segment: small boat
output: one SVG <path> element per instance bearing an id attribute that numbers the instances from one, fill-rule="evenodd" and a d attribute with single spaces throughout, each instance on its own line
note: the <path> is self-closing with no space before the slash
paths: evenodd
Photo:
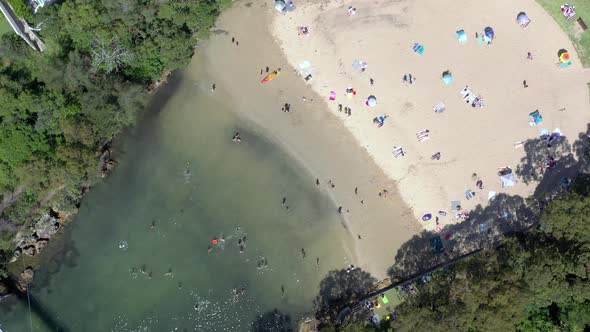
<path id="1" fill-rule="evenodd" d="M 278 69 L 274 71 L 262 79 L 261 82 L 263 84 L 268 82 L 272 80 L 278 76 L 280 74 L 281 70 L 279 67 Z"/>

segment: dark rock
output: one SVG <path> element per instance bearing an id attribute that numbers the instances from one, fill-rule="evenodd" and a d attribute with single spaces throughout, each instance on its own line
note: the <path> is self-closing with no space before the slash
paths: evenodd
<path id="1" fill-rule="evenodd" d="M 34 275 L 35 274 L 33 268 L 31 267 L 26 267 L 20 276 L 23 282 L 24 281 L 25 283 L 29 283 L 33 281 Z"/>
<path id="2" fill-rule="evenodd" d="M 36 251 L 39 252 L 48 244 L 49 240 L 50 239 L 44 238 L 40 238 L 42 239 L 38 239 L 35 244 Z"/>
<path id="3" fill-rule="evenodd" d="M 24 253 L 30 256 L 34 256 L 36 253 L 36 247 L 34 245 L 30 245 L 24 248 L 23 249 L 23 253 Z"/>

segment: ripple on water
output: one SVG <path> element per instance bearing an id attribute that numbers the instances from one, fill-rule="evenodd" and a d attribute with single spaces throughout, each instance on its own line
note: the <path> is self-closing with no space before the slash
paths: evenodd
<path id="1" fill-rule="evenodd" d="M 114 318 L 114 325 L 110 332 L 143 332 L 154 331 L 162 323 L 167 326 L 174 326 L 166 330 L 171 331 L 235 331 L 246 330 L 251 324 L 253 319 L 252 312 L 253 310 L 257 316 L 262 312 L 255 299 L 246 292 L 231 290 L 226 295 L 224 300 L 210 300 L 215 297 L 213 291 L 209 291 L 206 295 L 201 295 L 197 290 L 193 290 L 188 293 L 194 304 L 193 307 L 187 307 L 186 312 L 175 316 L 169 317 L 165 321 L 158 318 L 156 314 L 151 314 L 143 318 L 136 324 L 131 323 L 126 315 L 120 315 Z M 248 307 L 248 311 L 243 309 Z"/>

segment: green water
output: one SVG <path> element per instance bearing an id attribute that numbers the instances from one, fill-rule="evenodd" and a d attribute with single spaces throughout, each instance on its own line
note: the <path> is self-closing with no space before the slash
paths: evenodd
<path id="1" fill-rule="evenodd" d="M 32 293 L 45 313 L 57 325 L 68 331 L 248 331 L 256 317 L 276 308 L 289 315 L 293 324 L 310 309 L 322 277 L 328 270 L 345 266 L 351 258 L 348 238 L 329 198 L 315 186 L 315 179 L 261 134 L 259 129 L 236 117 L 219 96 L 215 97 L 199 82 L 183 79 L 161 111 L 138 126 L 119 149 L 119 165 L 115 173 L 86 196 L 76 220 L 68 226 L 61 240 L 52 242 L 45 254 L 46 264 L 36 275 Z M 3 302 L 0 308 L 0 327 L 6 332 L 30 331 L 27 306 L 13 300 Z M 208 246 L 213 238 L 225 238 L 222 249 L 219 245 L 208 253 Z M 50 330 L 33 314 L 34 331 Z M 234 144 L 230 138 L 239 129 L 243 143 Z M 241 254 L 238 241 L 245 236 L 246 240 Z M 288 198 L 285 205 L 280 204 L 283 197 Z M 302 247 L 306 252 L 307 258 L 302 257 Z"/>

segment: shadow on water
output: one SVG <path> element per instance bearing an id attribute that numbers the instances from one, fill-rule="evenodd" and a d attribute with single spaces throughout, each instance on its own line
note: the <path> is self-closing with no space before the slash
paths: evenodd
<path id="1" fill-rule="evenodd" d="M 588 172 L 590 159 L 589 138 L 587 134 L 590 130 L 590 123 L 586 132 L 580 132 L 573 144 L 569 143 L 566 137 L 561 137 L 550 144 L 542 138 L 528 140 L 524 145 L 525 154 L 514 171 L 520 180 L 527 184 L 534 181 L 538 183 L 532 196 L 528 198 L 515 195 L 499 194 L 485 207 L 478 205 L 471 211 L 467 220 L 445 226 L 442 232 L 423 231 L 402 245 L 396 254 L 395 263 L 387 270 L 392 282 L 423 272 L 434 266 L 444 263 L 471 251 L 495 245 L 506 236 L 516 232 L 525 231 L 536 225 L 543 208 L 548 201 L 566 193 L 570 188 L 571 180 Z M 431 241 L 439 236 L 443 243 L 444 251 L 435 254 Z M 551 168 L 546 167 L 552 157 L 557 163 Z M 590 188 L 576 188 L 576 192 L 590 191 Z"/>
<path id="2" fill-rule="evenodd" d="M 67 227 L 60 237 L 56 237 L 43 253 L 41 259 L 41 264 L 42 268 L 35 274 L 35 278 L 33 283 L 29 285 L 31 290 L 28 297 L 26 292 L 21 292 L 16 286 L 14 280 L 8 284 L 12 293 L 27 306 L 30 300 L 30 305 L 31 313 L 42 322 L 46 327 L 52 331 L 66 332 L 71 330 L 54 318 L 59 316 L 58 313 L 50 312 L 32 293 L 36 290 L 47 288 L 51 283 L 51 278 L 60 272 L 64 267 L 71 268 L 75 268 L 78 264 L 80 254 L 71 238 L 72 227 L 76 227 L 74 220 L 74 224 Z M 139 122 L 149 121 L 151 117 L 158 114 L 166 106 L 170 99 L 174 96 L 184 79 L 182 73 L 174 73 L 169 78 L 167 83 L 160 87 L 151 99 L 150 103 L 143 114 L 144 118 L 139 120 Z M 131 132 L 136 130 L 137 126 L 130 128 L 127 132 L 120 135 L 122 137 L 128 136 Z M 52 289 L 46 289 L 50 293 Z"/>
<path id="3" fill-rule="evenodd" d="M 71 330 L 67 328 L 55 319 L 56 315 L 51 312 L 38 301 L 36 300 L 35 296 L 29 293 L 27 297 L 27 293 L 22 291 L 17 288 L 14 281 L 6 284 L 8 287 L 10 292 L 16 296 L 18 300 L 23 302 L 25 306 L 29 306 L 30 302 L 30 314 L 35 316 L 39 320 L 41 321 L 48 330 L 58 332 L 67 332 Z"/>
<path id="4" fill-rule="evenodd" d="M 255 321 L 252 323 L 251 332 L 293 332 L 293 324 L 290 316 L 276 309 L 263 314 L 257 317 Z"/>

